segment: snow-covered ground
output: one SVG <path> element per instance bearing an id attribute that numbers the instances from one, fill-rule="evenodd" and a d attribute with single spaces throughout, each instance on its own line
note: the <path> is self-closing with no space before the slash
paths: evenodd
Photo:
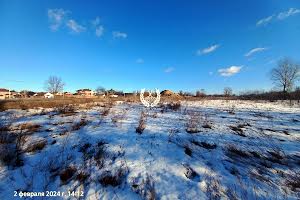
<path id="1" fill-rule="evenodd" d="M 114 105 L 83 106 L 63 111 L 52 109 L 10 110 L 0 113 L 1 126 L 0 145 L 2 163 L 0 169 L 0 199 L 18 199 L 23 192 L 45 192 L 44 196 L 51 194 L 55 197 L 35 197 L 31 199 L 225 199 L 300 199 L 300 108 L 277 102 L 267 102 L 208 100 L 207 101 L 181 102 L 181 108 L 165 105 L 149 110 L 139 104 L 120 102 Z M 12 156 L 2 156 L 8 151 L 13 151 Z M 141 134 L 135 131 L 140 122 Z M 45 191 L 57 191 L 51 193 Z"/>

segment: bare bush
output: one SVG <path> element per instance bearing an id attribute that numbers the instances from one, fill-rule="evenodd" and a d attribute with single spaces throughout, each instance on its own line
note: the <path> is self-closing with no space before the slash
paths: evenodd
<path id="1" fill-rule="evenodd" d="M 111 171 L 107 171 L 103 173 L 99 180 L 100 183 L 105 187 L 109 186 L 116 187 L 122 184 L 123 180 L 124 180 L 126 175 L 129 172 L 122 166 L 115 170 L 115 172 Z"/>
<path id="2" fill-rule="evenodd" d="M 146 127 L 146 113 L 143 111 L 142 110 L 140 117 L 138 127 L 136 129 L 136 133 L 142 134 L 143 132 Z"/>
<path id="3" fill-rule="evenodd" d="M 199 173 L 194 172 L 196 171 L 188 165 L 184 165 L 185 169 L 185 172 L 184 173 L 187 178 L 193 180 L 197 178 L 198 179 L 200 178 L 198 174 Z"/>
<path id="4" fill-rule="evenodd" d="M 107 158 L 107 153 L 105 149 L 105 144 L 107 144 L 106 142 L 102 141 L 100 141 L 100 143 L 99 141 L 95 147 L 94 160 L 96 161 L 97 165 L 99 168 L 103 168 L 105 160 L 106 156 Z"/>
<path id="5" fill-rule="evenodd" d="M 15 146 L 16 145 L 7 144 L 5 144 L 0 146 L 0 160 L 2 164 L 2 165 L 7 166 L 14 166 L 16 162 L 17 154 L 17 150 Z"/>
<path id="6" fill-rule="evenodd" d="M 56 112 L 59 114 L 68 116 L 73 115 L 77 112 L 75 112 L 75 107 L 72 105 L 64 105 L 66 106 L 61 106 L 56 108 Z"/>
<path id="7" fill-rule="evenodd" d="M 68 167 L 62 170 L 59 175 L 60 176 L 61 184 L 64 185 L 68 183 L 74 176 L 77 170 L 76 167 L 72 166 L 68 166 Z"/>
<path id="8" fill-rule="evenodd" d="M 82 170 L 83 171 L 78 172 L 77 176 L 76 177 L 77 182 L 78 181 L 82 184 L 84 184 L 89 177 L 91 175 L 89 173 Z"/>
<path id="9" fill-rule="evenodd" d="M 22 133 L 31 134 L 36 132 L 39 131 L 40 127 L 41 129 L 41 125 L 37 124 L 35 124 L 28 122 L 29 123 L 24 123 L 19 125 L 17 128 L 17 130 L 23 131 L 22 132 Z"/>
<path id="10" fill-rule="evenodd" d="M 205 142 L 201 141 L 203 142 L 197 142 L 199 141 L 192 140 L 191 142 L 195 145 L 202 147 L 206 149 L 214 149 L 218 146 L 214 143 L 209 143 Z"/>
<path id="11" fill-rule="evenodd" d="M 146 173 L 146 177 L 144 180 L 143 178 L 141 182 L 138 182 L 138 179 L 133 179 L 131 186 L 132 186 L 132 190 L 141 196 L 143 199 L 148 200 L 153 200 L 157 199 L 156 197 L 155 184 L 153 178 L 147 174 Z"/>
<path id="12" fill-rule="evenodd" d="M 222 196 L 223 191 L 220 184 L 220 181 L 213 177 L 209 176 L 208 175 L 207 182 L 206 190 L 206 194 L 208 198 L 208 199 L 213 200 L 220 200 Z"/>
<path id="13" fill-rule="evenodd" d="M 201 118 L 200 114 L 195 112 L 189 112 L 188 115 L 188 120 L 186 124 L 186 132 L 191 134 L 196 133 L 197 133 L 201 132 L 200 128 Z"/>
<path id="14" fill-rule="evenodd" d="M 41 139 L 40 137 L 40 139 L 33 141 L 29 141 L 29 142 L 27 145 L 25 142 L 26 146 L 24 151 L 27 152 L 34 152 L 42 150 L 47 145 L 47 141 L 45 139 Z"/>
<path id="15" fill-rule="evenodd" d="M 294 171 L 289 174 L 285 174 L 285 183 L 292 191 L 296 192 L 300 192 L 300 171 L 298 170 L 299 171 Z"/>
<path id="16" fill-rule="evenodd" d="M 80 121 L 74 124 L 73 125 L 71 128 L 72 131 L 76 131 L 81 129 L 81 127 L 86 126 L 88 124 L 86 120 L 85 119 L 81 119 Z"/>
<path id="17" fill-rule="evenodd" d="M 251 155 L 247 152 L 237 148 L 237 147 L 233 145 L 229 145 L 227 148 L 226 155 L 231 158 L 235 159 L 240 158 L 249 158 Z"/>

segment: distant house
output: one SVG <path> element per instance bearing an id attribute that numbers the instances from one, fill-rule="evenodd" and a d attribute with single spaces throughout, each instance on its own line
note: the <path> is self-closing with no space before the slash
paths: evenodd
<path id="1" fill-rule="evenodd" d="M 64 92 L 64 96 L 69 97 L 70 97 L 74 95 L 70 92 Z"/>
<path id="2" fill-rule="evenodd" d="M 63 96 L 65 94 L 61 92 L 58 92 L 54 95 L 57 96 Z"/>
<path id="3" fill-rule="evenodd" d="M 95 96 L 95 92 L 89 89 L 79 89 L 81 90 L 77 90 L 76 95 L 77 95 L 85 97 L 91 97 Z"/>
<path id="4" fill-rule="evenodd" d="M 45 94 L 44 93 L 44 97 L 50 99 L 50 98 L 54 98 L 54 95 L 48 92 Z"/>
<path id="5" fill-rule="evenodd" d="M 12 90 L 12 91 L 2 88 L 0 88 L 0 99 L 3 99 L 16 98 L 17 93 L 16 92 Z"/>
<path id="6" fill-rule="evenodd" d="M 36 98 L 44 98 L 44 95 L 47 93 L 43 92 L 38 92 L 34 94 L 33 97 Z"/>
<path id="7" fill-rule="evenodd" d="M 23 90 L 19 92 L 19 97 L 22 98 L 29 98 L 34 97 L 34 96 L 36 93 L 32 91 Z"/>

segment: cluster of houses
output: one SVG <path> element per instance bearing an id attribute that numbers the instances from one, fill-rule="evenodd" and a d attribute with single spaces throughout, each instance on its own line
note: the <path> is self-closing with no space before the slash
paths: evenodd
<path id="1" fill-rule="evenodd" d="M 80 89 L 75 92 L 77 93 L 65 92 L 52 93 L 48 92 L 39 92 L 23 91 L 17 92 L 13 90 L 3 89 L 5 88 L 0 88 L 0 99 L 7 99 L 26 98 L 45 98 L 64 97 L 79 97 L 90 98 L 102 96 L 104 97 L 107 96 L 113 97 L 117 97 L 124 94 L 124 93 L 113 91 L 115 90 L 110 90 L 103 93 L 98 93 L 90 89 Z"/>

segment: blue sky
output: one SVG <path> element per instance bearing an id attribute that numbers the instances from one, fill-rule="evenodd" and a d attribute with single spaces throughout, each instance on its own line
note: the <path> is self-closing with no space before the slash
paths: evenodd
<path id="1" fill-rule="evenodd" d="M 203 88 L 210 93 L 222 92 L 225 86 L 232 87 L 235 92 L 252 89 L 269 89 L 273 87 L 268 75 L 270 69 L 276 65 L 277 60 L 283 57 L 289 57 L 299 61 L 300 43 L 300 0 L 247 0 L 243 1 L 237 0 L 224 1 L 214 0 L 193 0 L 189 1 L 175 0 L 154 0 L 150 1 L 136 0 L 74 1 L 54 0 L 50 1 L 30 0 L 25 1 L 7 0 L 0 0 L 0 87 L 8 87 L 19 90 L 30 89 L 35 91 L 43 90 L 45 80 L 51 75 L 60 76 L 66 84 L 65 90 L 74 91 L 79 88 L 89 88 L 94 89 L 100 85 L 108 89 L 112 88 L 127 91 L 138 90 L 142 88 L 152 88 L 193 91 Z"/>

